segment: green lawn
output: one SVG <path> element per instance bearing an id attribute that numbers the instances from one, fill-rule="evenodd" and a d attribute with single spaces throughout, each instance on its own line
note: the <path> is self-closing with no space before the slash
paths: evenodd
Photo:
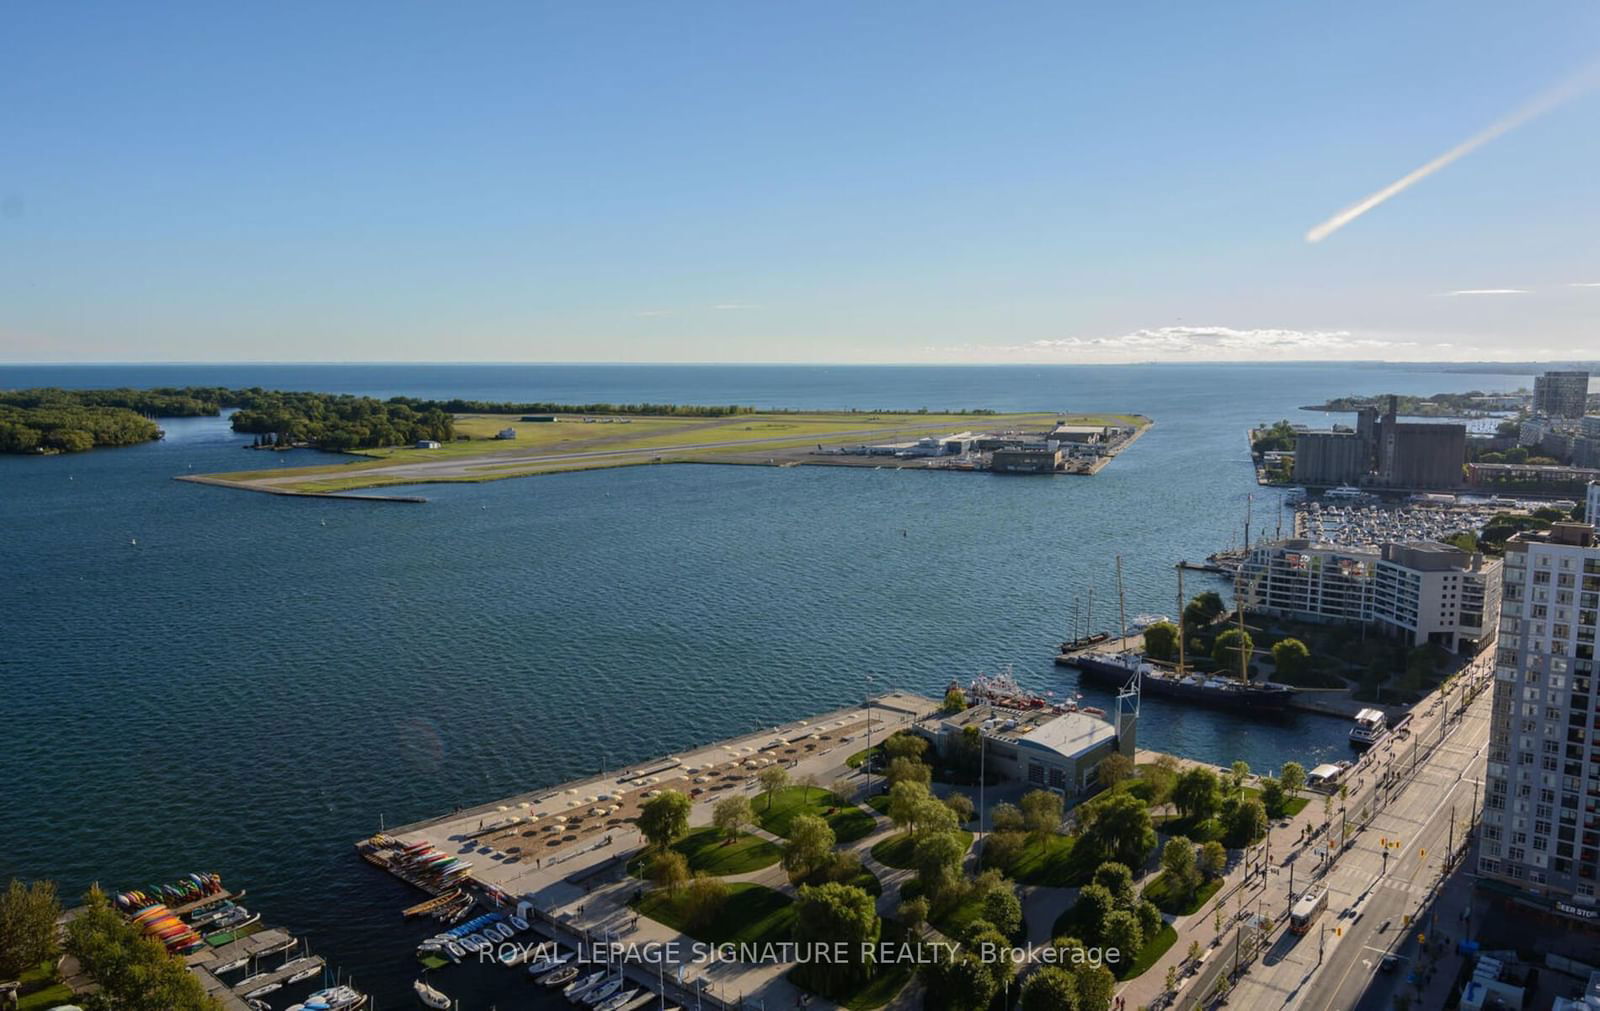
<path id="1" fill-rule="evenodd" d="M 713 922 L 691 928 L 684 907 L 685 890 L 681 889 L 675 897 L 660 889 L 648 892 L 640 899 L 630 904 L 642 914 L 698 940 L 710 943 L 778 943 L 790 940 L 795 914 L 791 899 L 782 893 L 757 884 L 737 882 L 729 884 L 730 894 L 721 912 Z"/>
<path id="2" fill-rule="evenodd" d="M 1079 886 L 1087 882 L 1101 861 L 1089 845 L 1079 849 L 1076 836 L 1055 834 L 1040 840 L 1029 837 L 1014 864 L 1006 869 L 1008 876 L 1020 884 L 1059 887 Z"/>
<path id="3" fill-rule="evenodd" d="M 750 872 L 773 865 L 781 859 L 781 852 L 778 846 L 755 835 L 743 833 L 731 843 L 724 843 L 724 837 L 713 826 L 694 828 L 670 847 L 685 856 L 691 872 L 702 871 L 716 877 Z M 637 873 L 643 873 L 646 858 L 640 856 L 629 868 Z"/>
<path id="4" fill-rule="evenodd" d="M 1153 819 L 1158 831 L 1169 836 L 1183 835 L 1198 844 L 1214 840 L 1220 841 L 1224 835 L 1219 820 L 1214 818 L 1198 821 L 1192 817 L 1171 816 Z"/>
<path id="5" fill-rule="evenodd" d="M 64 1004 L 72 1003 L 73 993 L 65 984 L 54 982 L 54 962 L 46 962 L 23 973 L 20 978 L 20 983 L 18 1011 L 42 1011 Z"/>
<path id="6" fill-rule="evenodd" d="M 788 974 L 788 979 L 800 988 L 853 1011 L 868 1011 L 885 1006 L 897 996 L 911 978 L 914 966 L 908 962 L 897 962 L 884 966 L 880 966 L 870 979 L 844 989 L 822 987 L 813 983 L 807 966 L 798 966 Z M 908 940 L 914 942 L 899 923 L 890 919 L 882 919 L 881 942 L 898 944 Z"/>
<path id="7" fill-rule="evenodd" d="M 878 794 L 869 798 L 867 802 L 874 810 L 887 817 L 890 808 L 891 798 L 889 794 Z"/>
<path id="8" fill-rule="evenodd" d="M 1123 963 L 1116 973 L 1118 980 L 1133 979 L 1148 970 L 1177 940 L 1178 935 L 1172 925 L 1164 923 L 1154 937 L 1148 939 L 1131 963 Z"/>
<path id="9" fill-rule="evenodd" d="M 875 844 L 871 849 L 872 857 L 887 866 L 900 869 L 914 869 L 912 858 L 914 847 L 914 841 L 910 833 L 903 832 L 891 836 Z M 960 835 L 964 837 L 969 847 L 974 834 L 965 830 L 957 830 Z"/>
<path id="10" fill-rule="evenodd" d="M 837 842 L 846 843 L 861 839 L 875 831 L 878 824 L 873 817 L 856 806 L 842 803 L 831 793 L 823 789 L 792 786 L 774 793 L 769 806 L 766 796 L 758 794 L 751 800 L 761 827 L 773 834 L 788 838 L 791 821 L 799 815 L 809 814 L 824 818 L 832 828 Z"/>
<path id="11" fill-rule="evenodd" d="M 878 754 L 882 754 L 882 745 L 878 744 L 869 749 L 862 749 L 849 756 L 846 760 L 846 765 L 850 768 L 858 768 L 865 764 L 867 757 L 869 753 Z"/>
<path id="12" fill-rule="evenodd" d="M 1193 894 L 1187 895 L 1171 890 L 1167 886 L 1166 873 L 1162 872 L 1143 889 L 1143 896 L 1157 906 L 1162 912 L 1177 915 L 1189 915 L 1199 910 L 1210 897 L 1220 888 L 1222 881 L 1220 877 L 1204 883 Z"/>

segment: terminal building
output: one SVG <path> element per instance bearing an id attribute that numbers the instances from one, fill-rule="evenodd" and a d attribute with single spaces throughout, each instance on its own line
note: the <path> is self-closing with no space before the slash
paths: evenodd
<path id="1" fill-rule="evenodd" d="M 1313 487 L 1349 485 L 1404 490 L 1448 490 L 1461 486 L 1466 455 L 1466 426 L 1458 423 L 1404 422 L 1397 419 L 1397 398 L 1391 397 L 1386 413 L 1380 417 L 1374 407 L 1359 411 L 1355 430 L 1308 431 L 1296 434 L 1294 481 Z"/>
<path id="2" fill-rule="evenodd" d="M 1305 621 L 1359 623 L 1414 646 L 1432 643 L 1452 653 L 1474 655 L 1494 640 L 1500 597 L 1500 561 L 1435 542 L 1388 543 L 1376 548 L 1351 548 L 1298 539 L 1256 545 L 1242 564 L 1241 589 L 1249 609 Z"/>
<path id="3" fill-rule="evenodd" d="M 1557 522 L 1550 530 L 1518 533 L 1507 543 L 1480 839 L 1479 869 L 1487 889 L 1571 923 L 1600 924 L 1596 890 L 1600 883 L 1600 744 L 1596 743 L 1595 649 L 1600 627 L 1600 550 L 1593 525 Z"/>
<path id="4" fill-rule="evenodd" d="M 1097 710 L 1046 704 L 1041 699 L 1018 692 L 1015 699 L 991 696 L 959 712 L 920 723 L 917 728 L 947 758 L 957 753 L 969 735 L 975 735 L 982 741 L 982 765 L 986 774 L 997 774 L 1004 780 L 1028 787 L 1052 790 L 1071 801 L 1095 790 L 1099 765 L 1112 754 L 1135 755 L 1139 699 L 1137 690 L 1125 690 L 1116 699 L 1114 712 L 1109 716 Z M 975 698 L 983 699 L 983 692 L 973 692 Z"/>

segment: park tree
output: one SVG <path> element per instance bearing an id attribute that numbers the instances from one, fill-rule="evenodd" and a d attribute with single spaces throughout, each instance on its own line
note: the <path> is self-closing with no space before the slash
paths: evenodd
<path id="1" fill-rule="evenodd" d="M 1138 798 L 1125 793 L 1111 795 L 1107 800 L 1092 805 L 1093 814 L 1081 837 L 1097 847 L 1099 853 L 1107 858 L 1119 861 L 1133 867 L 1142 866 L 1156 843 L 1156 835 L 1148 811 Z"/>
<path id="2" fill-rule="evenodd" d="M 871 954 L 881 935 L 881 924 L 873 897 L 859 887 L 837 883 L 828 883 L 818 886 L 805 886 L 798 889 L 793 932 L 794 940 L 802 945 L 846 943 L 848 958 L 838 961 L 825 959 L 803 966 L 803 973 L 825 991 L 838 991 L 872 975 L 874 965 Z"/>
<path id="3" fill-rule="evenodd" d="M 821 785 L 819 777 L 814 773 L 808 772 L 801 776 L 798 782 L 802 789 L 802 796 L 805 803 L 810 804 L 810 791 L 813 789 L 820 789 Z"/>
<path id="4" fill-rule="evenodd" d="M 1284 638 L 1273 644 L 1271 651 L 1276 672 L 1280 680 L 1292 680 L 1308 672 L 1310 665 L 1310 651 L 1301 640 L 1294 638 Z"/>
<path id="5" fill-rule="evenodd" d="M 1210 840 L 1201 846 L 1197 862 L 1199 870 L 1209 879 L 1214 879 L 1221 876 L 1226 871 L 1227 857 L 1226 849 L 1217 840 Z"/>
<path id="6" fill-rule="evenodd" d="M 667 789 L 642 804 L 637 827 L 652 848 L 662 849 L 668 847 L 687 831 L 689 817 L 692 807 L 692 800 L 680 791 Z"/>
<path id="7" fill-rule="evenodd" d="M 1086 961 L 1073 966 L 1073 974 L 1078 990 L 1080 1009 L 1108 1009 L 1111 1005 L 1117 981 L 1111 970 L 1104 965 Z"/>
<path id="8" fill-rule="evenodd" d="M 969 845 L 967 837 L 963 833 L 947 832 L 923 836 L 914 843 L 912 854 L 912 861 L 925 894 L 935 901 L 948 886 L 959 878 L 959 870 Z"/>
<path id="9" fill-rule="evenodd" d="M 0 895 L 0 980 L 16 980 L 23 972 L 53 958 L 57 950 L 55 922 L 62 912 L 54 883 L 41 880 L 25 886 L 20 880 L 12 879 L 4 893 Z"/>
<path id="10" fill-rule="evenodd" d="M 748 798 L 742 795 L 724 797 L 714 805 L 712 818 L 714 827 L 726 838 L 730 840 L 737 838 L 755 819 L 752 806 Z"/>
<path id="11" fill-rule="evenodd" d="M 983 740 L 979 726 L 969 725 L 962 729 L 961 733 L 952 743 L 949 760 L 953 767 L 965 773 L 976 776 L 982 768 Z"/>
<path id="12" fill-rule="evenodd" d="M 766 809 L 770 811 L 773 798 L 776 792 L 788 785 L 789 779 L 789 773 L 785 767 L 774 764 L 761 769 L 758 775 L 758 781 L 766 796 Z"/>
<path id="13" fill-rule="evenodd" d="M 678 890 L 691 877 L 687 860 L 683 854 L 673 849 L 662 849 L 649 858 L 647 873 L 649 881 L 675 896 Z"/>
<path id="14" fill-rule="evenodd" d="M 1037 840 L 1041 840 L 1056 832 L 1060 827 L 1064 810 L 1063 799 L 1059 794 L 1051 791 L 1035 789 L 1023 795 L 1020 804 L 1026 829 Z"/>
<path id="15" fill-rule="evenodd" d="M 953 792 L 943 798 L 943 802 L 957 818 L 958 824 L 965 824 L 971 821 L 975 814 L 975 806 L 970 796 L 960 792 Z"/>
<path id="16" fill-rule="evenodd" d="M 896 782 L 890 789 L 889 796 L 888 816 L 896 827 L 909 831 L 915 829 L 918 816 L 924 811 L 926 802 L 932 799 L 927 786 L 921 783 L 912 781 Z"/>
<path id="17" fill-rule="evenodd" d="M 1253 640 L 1247 631 L 1235 627 L 1226 629 L 1217 636 L 1213 646 L 1212 657 L 1219 670 L 1229 673 L 1235 673 L 1241 670 L 1241 653 L 1247 658 L 1254 649 Z"/>
<path id="18" fill-rule="evenodd" d="M 927 963 L 924 968 L 928 1007 L 950 1011 L 968 1011 L 972 1009 L 987 1008 L 995 999 L 998 989 L 991 967 L 970 950 L 963 950 L 952 958 L 943 958 Z"/>
<path id="19" fill-rule="evenodd" d="M 1013 959 L 1005 957 L 983 958 L 984 951 L 1001 952 L 1009 946 L 1010 940 L 995 926 L 982 918 L 971 922 L 964 931 L 961 939 L 966 949 L 977 953 L 990 974 L 993 987 L 996 991 L 1008 989 L 1015 976 L 1017 967 Z"/>
<path id="20" fill-rule="evenodd" d="M 945 714 L 953 714 L 961 712 L 967 708 L 965 693 L 958 686 L 952 686 L 947 691 L 944 697 L 941 708 Z"/>
<path id="21" fill-rule="evenodd" d="M 929 904 L 925 898 L 918 897 L 904 901 L 897 907 L 896 914 L 899 921 L 914 937 L 921 933 L 921 928 L 926 924 L 929 913 Z"/>
<path id="22" fill-rule="evenodd" d="M 884 753 L 891 759 L 904 758 L 921 761 L 928 747 L 928 740 L 917 734 L 902 732 L 891 735 L 883 744 Z"/>
<path id="23" fill-rule="evenodd" d="M 1174 891 L 1186 897 L 1191 896 L 1199 885 L 1201 877 L 1194 845 L 1188 838 L 1179 836 L 1169 839 L 1163 848 L 1161 856 L 1162 871 Z"/>
<path id="24" fill-rule="evenodd" d="M 984 837 L 982 847 L 982 862 L 985 867 L 990 867 L 1009 872 L 1015 865 L 1026 845 L 1026 837 L 1023 833 L 1014 831 L 991 832 Z"/>
<path id="25" fill-rule="evenodd" d="M 1225 834 L 1230 844 L 1236 847 L 1251 845 L 1265 837 L 1269 826 L 1269 820 L 1265 807 L 1258 798 L 1235 799 L 1230 798 L 1230 803 L 1226 806 L 1223 817 Z"/>
<path id="26" fill-rule="evenodd" d="M 190 973 L 182 960 L 171 957 L 158 941 L 144 936 L 112 907 L 106 895 L 96 886 L 85 896 L 84 908 L 68 923 L 65 948 L 100 989 L 92 998 L 92 1006 L 120 1011 L 220 1011 L 221 1005 L 206 994 L 197 976 Z"/>
<path id="27" fill-rule="evenodd" d="M 702 872 L 696 874 L 688 883 L 684 891 L 683 904 L 684 914 L 688 922 L 695 928 L 704 929 L 714 922 L 721 914 L 731 894 L 731 887 L 720 878 Z"/>
<path id="28" fill-rule="evenodd" d="M 788 838 L 783 850 L 782 865 L 793 880 L 802 879 L 824 864 L 831 853 L 836 840 L 834 831 L 824 819 L 814 815 L 804 814 L 795 817 L 790 824 Z"/>
<path id="29" fill-rule="evenodd" d="M 1163 661 L 1173 661 L 1177 656 L 1180 633 L 1178 627 L 1169 621 L 1160 621 L 1149 626 L 1144 633 L 1145 653 L 1152 659 Z"/>
<path id="30" fill-rule="evenodd" d="M 1291 798 L 1296 798 L 1305 785 L 1306 775 L 1303 765 L 1297 762 L 1291 761 L 1285 763 L 1280 772 L 1279 780 Z"/>
<path id="31" fill-rule="evenodd" d="M 1071 972 L 1064 967 L 1047 965 L 1029 974 L 1024 981 L 1021 991 L 1020 1004 L 1021 1011 L 1080 1011 L 1076 982 Z"/>
<path id="32" fill-rule="evenodd" d="M 841 778 L 833 781 L 829 787 L 829 791 L 837 802 L 843 804 L 851 803 L 857 788 L 855 784 L 847 779 Z"/>
<path id="33" fill-rule="evenodd" d="M 1249 764 L 1242 760 L 1235 760 L 1231 765 L 1229 774 L 1230 786 L 1233 792 L 1238 793 L 1242 791 L 1245 783 L 1251 775 L 1251 770 Z"/>
<path id="34" fill-rule="evenodd" d="M 916 782 L 926 787 L 931 784 L 931 768 L 922 762 L 912 758 L 898 757 L 889 762 L 885 775 L 886 780 L 892 785 L 904 782 Z"/>
<path id="35" fill-rule="evenodd" d="M 1101 933 L 1101 940 L 1104 947 L 1118 951 L 1117 964 L 1122 965 L 1132 961 L 1143 946 L 1145 940 L 1143 931 L 1135 914 L 1127 910 L 1117 909 L 1107 915 Z M 1106 959 L 1111 960 L 1109 950 Z"/>
<path id="36" fill-rule="evenodd" d="M 1284 811 L 1289 797 L 1280 780 L 1272 777 L 1264 777 L 1261 781 L 1261 799 L 1270 816 L 1280 816 Z"/>
<path id="37" fill-rule="evenodd" d="M 989 820 L 991 828 L 997 832 L 1020 832 L 1025 830 L 1026 822 L 1023 813 L 1019 807 L 1009 803 L 1000 803 L 991 808 Z"/>
<path id="38" fill-rule="evenodd" d="M 993 924 L 997 930 L 1008 938 L 1014 936 L 1021 927 L 1023 914 L 1019 898 L 1010 882 L 1002 880 L 1002 886 L 990 888 L 983 896 L 982 909 L 982 918 Z"/>
<path id="39" fill-rule="evenodd" d="M 1134 905 L 1132 909 L 1143 935 L 1147 939 L 1151 939 L 1159 932 L 1164 922 L 1160 910 L 1153 902 L 1140 898 Z"/>
<path id="40" fill-rule="evenodd" d="M 1110 789 L 1134 777 L 1136 771 L 1133 760 L 1118 752 L 1113 752 L 1100 762 L 1096 770 L 1096 779 L 1103 788 Z"/>
<path id="41" fill-rule="evenodd" d="M 1181 815 L 1196 822 L 1204 821 L 1215 815 L 1221 803 L 1220 786 L 1216 773 L 1208 767 L 1194 766 L 1179 773 L 1170 799 Z"/>
<path id="42" fill-rule="evenodd" d="M 955 811 L 941 800 L 929 796 L 918 802 L 915 815 L 915 834 L 924 834 L 955 831 L 960 827 L 960 823 Z"/>
<path id="43" fill-rule="evenodd" d="M 1077 923 L 1091 942 L 1099 942 L 1103 937 L 1103 931 L 1107 917 L 1118 908 L 1116 899 L 1112 892 L 1103 885 L 1095 883 L 1081 887 L 1073 912 Z"/>
<path id="44" fill-rule="evenodd" d="M 1124 864 L 1113 861 L 1105 861 L 1097 867 L 1092 878 L 1092 882 L 1104 888 L 1111 894 L 1114 904 L 1118 907 L 1127 907 L 1132 905 L 1137 896 L 1132 871 Z"/>

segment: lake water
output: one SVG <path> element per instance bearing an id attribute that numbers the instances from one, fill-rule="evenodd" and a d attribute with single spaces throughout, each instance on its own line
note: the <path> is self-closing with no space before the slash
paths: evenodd
<path id="1" fill-rule="evenodd" d="M 55 877 L 70 894 L 91 883 L 128 888 L 193 870 L 220 870 L 271 922 L 291 927 L 388 1007 L 411 1006 L 411 937 L 396 913 L 416 895 L 355 859 L 350 843 L 386 822 L 397 824 L 837 706 L 873 687 L 939 692 L 947 682 L 1010 664 L 1024 684 L 1061 692 L 1075 684 L 1049 657 L 1093 589 L 1096 627 L 1115 626 L 1115 556 L 1123 556 L 1128 612 L 1175 612 L 1174 563 L 1238 543 L 1250 494 L 1256 531 L 1279 523 L 1278 493 L 1254 486 L 1244 429 L 1277 418 L 1327 424 L 1296 407 L 1351 393 L 1511 390 L 1528 378 L 1361 365 L 1016 367 L 845 367 L 272 365 L 182 366 L 0 366 L 0 386 L 228 385 L 494 400 L 737 403 L 769 407 L 1131 411 L 1153 416 L 1158 425 L 1094 479 L 840 469 L 667 466 L 420 488 L 422 506 L 278 498 L 172 481 L 174 475 L 258 467 L 222 419 L 167 419 L 162 443 L 55 458 L 0 457 L 0 688 L 12 733 L 0 756 L 0 801 L 8 826 L 0 876 Z M 1151 701 L 1145 702 L 1140 744 L 1222 764 L 1241 757 L 1259 770 L 1343 754 L 1345 725 L 1308 714 L 1269 724 Z M 508 1000 L 505 978 L 471 984 L 445 983 L 470 1008 Z M 293 452 L 284 463 L 327 461 L 315 452 Z M 1227 587 L 1192 576 L 1187 591 Z"/>

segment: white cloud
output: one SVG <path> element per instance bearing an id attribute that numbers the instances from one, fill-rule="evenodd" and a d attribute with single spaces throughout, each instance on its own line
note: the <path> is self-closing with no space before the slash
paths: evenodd
<path id="1" fill-rule="evenodd" d="M 1600 282 L 1575 282 L 1569 284 L 1570 287 L 1583 288 L 1600 288 Z"/>
<path id="2" fill-rule="evenodd" d="M 1528 294 L 1530 290 L 1517 288 L 1486 288 L 1482 289 L 1463 289 L 1451 291 L 1443 294 L 1449 297 L 1458 296 L 1502 295 Z"/>
<path id="3" fill-rule="evenodd" d="M 923 348 L 928 355 L 969 360 L 1005 360 L 1107 362 L 1130 362 L 1160 360 L 1234 361 L 1453 357 L 1465 350 L 1458 345 L 1360 336 L 1345 330 L 1301 330 L 1282 328 L 1246 329 L 1222 326 L 1172 326 L 1142 329 L 1115 336 L 1050 338 L 1012 345 L 975 345 Z"/>

